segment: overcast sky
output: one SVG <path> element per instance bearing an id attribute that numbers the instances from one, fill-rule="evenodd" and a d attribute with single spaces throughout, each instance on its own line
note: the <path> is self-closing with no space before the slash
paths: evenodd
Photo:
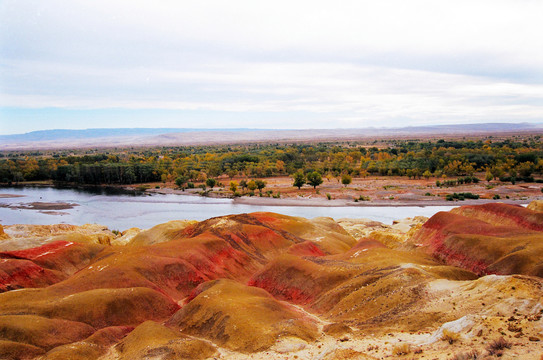
<path id="1" fill-rule="evenodd" d="M 156 1 L 0 0 L 0 134 L 7 134 L 57 128 L 142 127 L 233 128 L 320 128 L 389 127 L 430 124 L 497 122 L 543 122 L 543 0 L 368 1 L 272 1 L 238 0 Z"/>

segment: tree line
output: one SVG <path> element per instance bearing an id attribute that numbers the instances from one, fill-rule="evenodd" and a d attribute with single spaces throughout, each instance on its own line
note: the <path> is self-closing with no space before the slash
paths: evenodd
<path id="1" fill-rule="evenodd" d="M 335 178 L 343 182 L 352 177 L 363 177 L 371 175 L 390 176 L 403 176 L 411 178 L 432 177 L 463 177 L 482 172 L 487 179 L 520 180 L 528 181 L 543 174 L 543 146 L 538 135 L 522 139 L 513 137 L 503 140 L 450 140 L 424 141 L 420 140 L 377 142 L 372 144 L 354 143 L 268 144 L 199 146 L 116 149 L 102 150 L 12 152 L 0 152 L 0 183 L 48 180 L 80 184 L 128 184 L 152 182 L 171 182 L 178 180 L 181 185 L 191 182 L 205 183 L 208 178 L 230 177 L 262 178 L 287 175 L 293 177 L 295 182 L 317 186 L 325 179 Z"/>

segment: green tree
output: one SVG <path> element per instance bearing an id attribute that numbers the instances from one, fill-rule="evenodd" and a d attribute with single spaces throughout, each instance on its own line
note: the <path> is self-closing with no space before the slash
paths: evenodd
<path id="1" fill-rule="evenodd" d="M 180 188 L 182 188 L 184 184 L 188 181 L 188 177 L 186 176 L 178 176 L 175 181 L 176 185 Z"/>
<path id="2" fill-rule="evenodd" d="M 485 176 L 486 181 L 489 182 L 493 179 L 493 177 L 492 173 L 488 170 L 487 169 Z"/>
<path id="3" fill-rule="evenodd" d="M 535 167 L 534 163 L 530 162 L 522 162 L 524 163 L 520 163 L 517 167 L 518 173 L 521 177 L 530 177 L 533 172 L 535 168 Z"/>
<path id="4" fill-rule="evenodd" d="M 432 173 L 428 170 L 426 170 L 423 174 L 424 177 L 428 180 L 432 175 Z"/>
<path id="5" fill-rule="evenodd" d="M 262 188 L 263 190 L 266 186 L 266 182 L 262 180 L 258 179 L 254 181 L 256 182 L 255 183 L 260 193 L 262 193 Z"/>
<path id="6" fill-rule="evenodd" d="M 306 178 L 303 172 L 299 171 L 293 175 L 294 183 L 293 181 L 293 186 L 298 187 L 298 189 L 302 189 L 301 188 L 306 182 Z"/>
<path id="7" fill-rule="evenodd" d="M 250 180 L 247 184 L 247 188 L 251 191 L 253 191 L 257 189 L 257 185 L 255 181 L 254 180 Z"/>
<path id="8" fill-rule="evenodd" d="M 234 193 L 236 193 L 238 185 L 239 184 L 235 181 L 231 181 L 230 184 L 230 190 Z"/>
<path id="9" fill-rule="evenodd" d="M 245 190 L 247 188 L 247 184 L 248 185 L 246 180 L 244 178 L 242 181 L 241 179 L 239 186 L 240 184 L 241 188 Z"/>
<path id="10" fill-rule="evenodd" d="M 341 178 L 341 180 L 342 184 L 346 187 L 348 185 L 352 182 L 352 177 L 348 174 L 343 174 Z"/>
<path id="11" fill-rule="evenodd" d="M 206 185 L 212 189 L 213 189 L 215 185 L 216 187 L 217 182 L 216 179 L 212 178 L 208 178 L 206 181 Z"/>
<path id="12" fill-rule="evenodd" d="M 315 188 L 323 183 L 323 181 L 322 177 L 320 173 L 316 171 L 313 172 L 308 174 L 307 176 L 307 180 L 308 184 L 314 187 L 314 190 Z"/>
<path id="13" fill-rule="evenodd" d="M 238 171 L 236 170 L 229 170 L 228 173 L 228 177 L 229 175 L 230 179 L 234 178 L 238 173 Z"/>

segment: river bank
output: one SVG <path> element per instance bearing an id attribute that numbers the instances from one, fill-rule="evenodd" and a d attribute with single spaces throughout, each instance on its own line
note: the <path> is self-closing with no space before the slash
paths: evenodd
<path id="1" fill-rule="evenodd" d="M 234 204 L 257 206 L 308 207 L 410 207 L 474 205 L 492 202 L 501 202 L 509 204 L 525 205 L 534 200 L 543 199 L 543 185 L 539 183 L 519 183 L 515 184 L 496 182 L 484 182 L 465 184 L 449 187 L 437 186 L 435 180 L 427 179 L 407 179 L 403 177 L 389 177 L 355 178 L 352 183 L 345 186 L 334 180 L 327 180 L 315 189 L 306 185 L 299 189 L 292 186 L 292 179 L 288 177 L 265 178 L 266 186 L 261 193 L 257 190 L 253 192 L 241 189 L 237 192 L 242 196 L 235 196 L 226 186 L 230 179 L 221 179 L 222 186 L 203 189 L 199 187 L 181 190 L 172 182 L 123 185 L 92 186 L 71 184 L 57 184 L 50 182 L 28 182 L 12 187 L 3 186 L 0 189 L 5 189 L 27 187 L 69 189 L 101 195 L 175 195 L 197 197 L 212 199 L 231 199 Z M 451 197 L 455 194 L 468 194 L 478 196 L 479 199 L 447 200 L 447 196 Z M 242 178 L 231 180 L 240 183 Z"/>

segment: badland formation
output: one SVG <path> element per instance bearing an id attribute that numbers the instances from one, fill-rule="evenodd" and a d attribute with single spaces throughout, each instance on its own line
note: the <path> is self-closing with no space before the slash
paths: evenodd
<path id="1" fill-rule="evenodd" d="M 270 213 L 255 213 L 225 216 L 201 221 L 172 221 L 147 230 L 129 229 L 119 234 L 97 225 L 9 225 L 0 230 L 0 359 L 398 359 L 474 359 L 478 358 L 541 359 L 543 355 L 543 203 L 534 201 L 528 208 L 500 203 L 464 206 L 426 218 L 406 219 L 391 225 L 365 220 L 318 218 L 311 220 Z"/>

